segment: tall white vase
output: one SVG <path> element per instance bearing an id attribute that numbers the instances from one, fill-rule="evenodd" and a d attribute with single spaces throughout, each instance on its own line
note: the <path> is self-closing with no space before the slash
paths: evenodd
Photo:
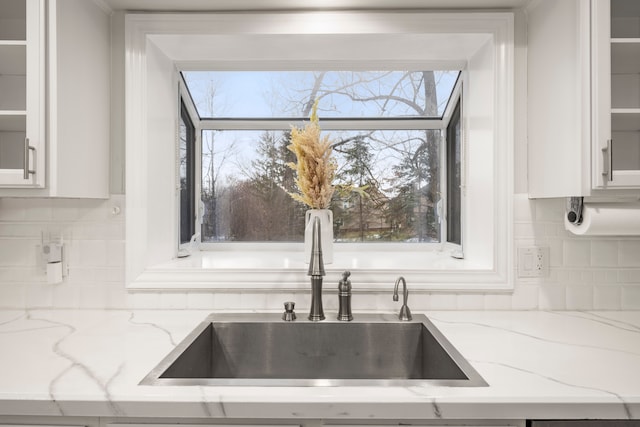
<path id="1" fill-rule="evenodd" d="M 313 229 L 313 221 L 316 216 L 320 219 L 321 233 L 321 246 L 324 264 L 328 264 L 333 262 L 333 215 L 331 210 L 327 209 L 312 209 L 306 211 L 305 220 L 305 235 L 304 244 L 305 250 L 304 255 L 306 263 L 309 263 L 311 254 Z"/>

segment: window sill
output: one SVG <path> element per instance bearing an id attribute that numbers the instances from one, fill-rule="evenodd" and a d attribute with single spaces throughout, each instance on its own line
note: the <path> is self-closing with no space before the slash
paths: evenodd
<path id="1" fill-rule="evenodd" d="M 127 288 L 131 290 L 153 290 L 176 291 L 205 290 L 248 291 L 293 291 L 308 289 L 307 265 L 301 251 L 279 251 L 271 253 L 259 251 L 243 251 L 240 257 L 237 252 L 199 251 L 186 258 L 181 258 L 146 268 Z M 388 290 L 399 276 L 403 276 L 411 286 L 412 290 L 435 291 L 447 291 L 466 290 L 481 291 L 512 290 L 512 283 L 498 279 L 498 274 L 492 270 L 473 265 L 467 260 L 453 259 L 448 253 L 439 251 L 423 252 L 385 252 L 343 251 L 335 250 L 333 263 L 325 265 L 325 283 L 338 283 L 344 270 L 351 270 L 355 291 L 373 291 Z"/>

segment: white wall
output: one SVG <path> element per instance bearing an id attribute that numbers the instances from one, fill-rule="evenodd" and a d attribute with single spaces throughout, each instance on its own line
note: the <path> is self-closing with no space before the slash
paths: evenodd
<path id="1" fill-rule="evenodd" d="M 300 311 L 309 307 L 309 291 L 295 295 L 278 293 L 209 292 L 157 293 L 152 292 L 128 293 L 124 286 L 124 196 L 114 195 L 108 201 L 67 199 L 0 199 L 0 308 L 66 307 L 83 308 L 191 308 L 244 310 L 251 309 L 280 310 L 284 300 L 294 299 Z M 447 309 L 640 309 L 640 238 L 586 238 L 573 236 L 565 231 L 562 223 L 564 199 L 529 200 L 527 196 L 526 145 L 526 51 L 522 17 L 518 15 L 516 21 L 516 76 L 515 153 L 514 248 L 535 245 L 550 247 L 551 271 L 549 278 L 516 280 L 514 293 L 412 293 L 409 301 L 413 311 Z M 62 232 L 69 248 L 69 275 L 61 285 L 46 285 L 44 271 L 36 266 L 36 247 L 43 231 L 55 235 Z M 356 292 L 353 298 L 353 310 L 396 310 L 397 304 L 392 302 L 390 292 L 361 294 Z M 112 144 L 112 159 L 123 159 L 124 146 L 118 136 Z M 112 179 L 112 190 L 122 184 L 123 162 L 112 166 L 112 173 L 118 173 L 118 179 Z M 334 294 L 325 296 L 325 310 L 337 309 L 337 299 Z M 112 135 L 123 135 L 117 120 Z M 327 288 L 340 278 L 326 277 Z M 121 207 L 121 214 L 112 213 L 114 207 Z M 352 277 L 357 289 L 357 274 Z"/>

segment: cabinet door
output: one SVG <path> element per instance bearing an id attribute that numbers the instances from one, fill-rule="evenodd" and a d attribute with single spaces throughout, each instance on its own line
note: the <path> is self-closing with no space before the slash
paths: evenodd
<path id="1" fill-rule="evenodd" d="M 592 133 L 593 137 L 592 160 L 592 184 L 594 188 L 602 189 L 611 188 L 640 188 L 640 2 L 633 0 L 606 1 L 592 0 L 592 28 L 593 110 Z"/>
<path id="2" fill-rule="evenodd" d="M 588 196 L 591 188 L 590 147 L 590 76 L 589 3 L 581 0 L 531 2 L 527 9 L 527 82 L 528 86 L 527 103 L 528 177 L 529 196 L 533 198 Z"/>
<path id="3" fill-rule="evenodd" d="M 0 187 L 43 187 L 45 182 L 45 110 L 45 66 L 44 23 L 45 16 L 43 0 L 7 0 L 0 3 L 0 102 Z"/>

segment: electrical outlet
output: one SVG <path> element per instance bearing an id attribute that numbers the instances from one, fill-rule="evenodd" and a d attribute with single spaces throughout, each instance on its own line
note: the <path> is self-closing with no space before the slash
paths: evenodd
<path id="1" fill-rule="evenodd" d="M 545 277 L 549 275 L 549 255 L 550 251 L 548 247 L 526 247 L 522 248 L 518 248 L 518 277 Z"/>

